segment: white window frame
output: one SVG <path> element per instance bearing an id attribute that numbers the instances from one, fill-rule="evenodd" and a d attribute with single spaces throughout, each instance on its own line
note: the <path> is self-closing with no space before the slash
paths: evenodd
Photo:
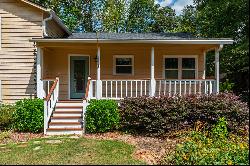
<path id="1" fill-rule="evenodd" d="M 113 75 L 134 75 L 134 55 L 114 55 L 113 58 Z M 121 73 L 116 73 L 116 65 L 117 67 L 116 62 L 116 58 L 131 58 L 132 60 L 132 65 L 128 65 L 128 66 L 132 66 L 132 73 L 131 74 Z"/>
<path id="2" fill-rule="evenodd" d="M 193 80 L 191 79 L 182 79 L 182 70 L 189 70 L 187 69 L 182 69 L 182 58 L 194 58 L 195 60 L 195 79 L 198 79 L 198 55 L 164 55 L 163 58 L 163 78 L 166 79 L 165 74 L 166 70 L 165 65 L 165 59 L 168 58 L 178 58 L 178 80 Z M 172 69 L 175 70 L 177 69 Z M 194 69 L 189 69 L 192 70 Z"/>

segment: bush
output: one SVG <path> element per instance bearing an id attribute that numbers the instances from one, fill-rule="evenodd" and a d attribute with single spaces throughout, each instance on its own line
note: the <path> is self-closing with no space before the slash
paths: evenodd
<path id="1" fill-rule="evenodd" d="M 123 130 L 140 134 L 145 134 L 151 136 L 160 136 L 172 131 L 177 130 L 185 129 L 187 127 L 194 127 L 195 122 L 200 121 L 206 124 L 210 128 L 219 118 L 224 116 L 228 122 L 228 128 L 232 131 L 237 131 L 241 128 L 248 124 L 249 116 L 249 110 L 246 103 L 240 101 L 239 97 L 229 93 L 222 93 L 217 95 L 216 94 L 206 95 L 198 95 L 176 96 L 172 97 L 162 96 L 157 98 L 145 97 L 131 98 L 127 98 L 121 101 L 120 108 L 121 122 L 121 126 Z"/>
<path id="2" fill-rule="evenodd" d="M 34 132 L 34 133 L 42 131 L 44 122 L 44 103 L 42 99 L 25 99 L 16 102 L 16 110 L 13 115 L 13 126 L 15 130 L 25 132 Z"/>
<path id="3" fill-rule="evenodd" d="M 112 100 L 90 100 L 90 102 L 88 106 L 87 105 L 86 116 L 86 128 L 87 132 L 95 133 L 98 132 L 105 132 L 110 130 L 117 129 L 119 125 L 119 119 L 120 119 L 118 110 L 118 106 L 116 102 Z"/>
<path id="4" fill-rule="evenodd" d="M 10 129 L 13 122 L 13 120 L 12 115 L 15 110 L 15 107 L 12 105 L 8 105 L 0 104 L 0 130 L 6 130 Z"/>
<path id="5" fill-rule="evenodd" d="M 176 146 L 175 152 L 167 156 L 163 162 L 164 164 L 185 165 L 249 165 L 249 145 L 247 139 L 233 135 L 228 136 L 228 133 L 226 129 L 226 123 L 225 119 L 219 119 L 218 124 L 212 128 L 212 131 L 208 134 L 194 131 L 190 133 L 185 142 Z"/>

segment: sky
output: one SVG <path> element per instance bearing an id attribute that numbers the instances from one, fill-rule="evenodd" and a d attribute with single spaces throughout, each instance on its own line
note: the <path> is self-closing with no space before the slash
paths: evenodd
<path id="1" fill-rule="evenodd" d="M 156 0 L 156 2 L 160 4 L 162 6 L 169 6 L 175 10 L 177 15 L 180 15 L 182 10 L 184 7 L 184 6 L 188 5 L 192 5 L 193 4 L 193 0 Z"/>

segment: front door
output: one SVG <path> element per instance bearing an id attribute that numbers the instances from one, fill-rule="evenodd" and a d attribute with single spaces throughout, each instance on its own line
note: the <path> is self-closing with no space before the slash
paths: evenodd
<path id="1" fill-rule="evenodd" d="M 86 92 L 85 92 L 87 81 L 88 76 L 89 72 L 88 70 L 89 66 L 88 57 L 84 56 L 70 56 L 70 98 L 73 99 L 82 99 Z"/>

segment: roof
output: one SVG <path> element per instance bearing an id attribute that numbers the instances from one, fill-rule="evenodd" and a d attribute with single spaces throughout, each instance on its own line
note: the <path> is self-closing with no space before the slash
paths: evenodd
<path id="1" fill-rule="evenodd" d="M 188 33 L 98 33 L 98 42 L 101 43 L 154 43 L 161 44 L 159 43 L 166 44 L 233 44 L 233 40 L 228 38 L 198 38 Z M 30 41 L 39 42 L 68 42 L 89 43 L 96 43 L 97 41 L 97 34 L 95 33 L 73 33 L 73 34 L 68 37 L 69 38 L 53 39 L 35 38 Z"/>
<path id="2" fill-rule="evenodd" d="M 53 18 L 58 25 L 68 34 L 70 35 L 71 33 L 68 28 L 64 25 L 61 19 L 57 16 L 53 10 L 49 9 L 47 9 L 43 7 L 42 6 L 35 3 L 31 2 L 28 0 L 20 0 L 20 1 L 25 3 L 26 4 L 30 5 L 49 14 L 52 14 Z"/>
<path id="3" fill-rule="evenodd" d="M 184 40 L 182 39 L 187 40 L 231 40 L 228 38 L 202 38 L 196 37 L 192 35 L 189 33 L 99 33 L 98 35 L 98 39 L 118 40 Z M 67 38 L 72 39 L 95 39 L 97 38 L 97 34 L 95 33 L 72 33 L 72 35 Z"/>

